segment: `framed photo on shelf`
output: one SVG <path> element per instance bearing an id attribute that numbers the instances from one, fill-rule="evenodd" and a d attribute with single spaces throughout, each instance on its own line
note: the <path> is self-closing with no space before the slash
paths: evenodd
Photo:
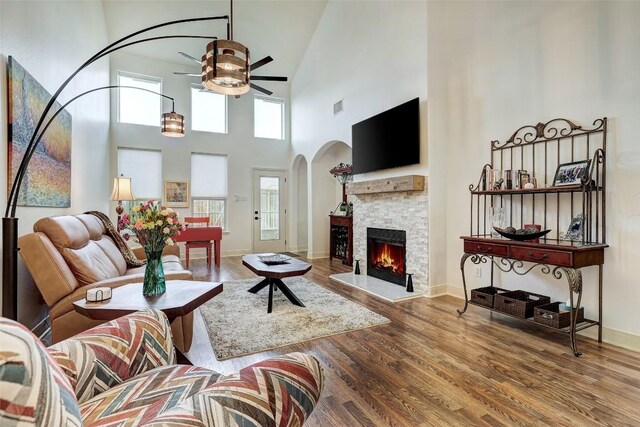
<path id="1" fill-rule="evenodd" d="M 562 164 L 559 165 L 556 171 L 553 182 L 553 186 L 562 186 L 579 185 L 582 183 L 582 179 L 590 176 L 591 159 L 585 160 Z"/>
<path id="2" fill-rule="evenodd" d="M 189 208 L 189 181 L 164 181 L 164 197 L 163 201 L 165 206 L 173 208 Z"/>
<path id="3" fill-rule="evenodd" d="M 561 233 L 560 239 L 562 240 L 577 241 L 582 240 L 584 229 L 584 222 L 585 218 L 583 214 L 579 214 L 571 220 L 571 222 L 566 233 Z"/>

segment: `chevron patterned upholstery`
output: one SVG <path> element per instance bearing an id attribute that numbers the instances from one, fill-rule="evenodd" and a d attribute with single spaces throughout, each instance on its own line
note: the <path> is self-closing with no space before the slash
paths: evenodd
<path id="1" fill-rule="evenodd" d="M 144 310 L 100 325 L 77 335 L 72 338 L 58 343 L 49 348 L 51 354 L 68 376 L 73 387 L 78 401 L 82 403 L 91 398 L 130 378 L 157 367 L 175 364 L 176 356 L 171 339 L 167 339 L 171 334 L 170 324 L 163 312 L 152 310 Z"/>
<path id="2" fill-rule="evenodd" d="M 30 425 L 47 426 L 82 426 L 79 406 L 67 377 L 51 357 L 40 341 L 23 325 L 5 318 L 0 318 L 0 425 L 5 426 Z"/>
<path id="3" fill-rule="evenodd" d="M 53 426 L 57 425 L 112 426 L 252 426 L 302 426 L 317 404 L 324 384 L 324 376 L 319 362 L 311 356 L 300 353 L 294 353 L 269 359 L 247 367 L 234 374 L 224 377 L 214 371 L 192 366 L 176 365 L 169 324 L 164 314 L 155 310 L 146 310 L 106 323 L 49 348 L 49 353 L 28 330 L 4 318 L 0 322 L 0 335 L 3 349 L 0 353 L 0 386 L 4 390 L 0 401 L 0 425 L 24 425 Z M 5 351 L 5 336 L 16 335 L 16 329 L 21 340 L 35 348 L 39 346 L 41 355 L 49 360 L 53 378 L 60 390 L 51 392 L 47 387 L 36 402 L 24 398 L 35 395 L 22 392 L 18 387 L 26 383 L 23 367 L 17 370 L 5 361 L 16 360 L 14 353 Z M 6 395 L 3 386 L 10 383 L 16 392 Z M 18 353 L 22 354 L 24 349 L 16 347 Z M 40 363 L 39 369 L 48 364 Z"/>

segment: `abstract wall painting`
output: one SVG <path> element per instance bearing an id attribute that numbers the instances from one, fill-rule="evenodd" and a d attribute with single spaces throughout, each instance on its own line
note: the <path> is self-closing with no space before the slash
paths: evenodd
<path id="1" fill-rule="evenodd" d="M 68 111 L 63 111 L 56 118 L 44 135 L 33 156 L 27 169 L 18 198 L 18 206 L 54 207 L 70 207 L 71 181 L 72 116 Z M 32 134 L 42 112 L 52 95 L 10 55 L 8 61 L 8 181 L 9 191 Z M 56 102 L 48 116 L 49 117 L 60 108 L 60 104 Z"/>

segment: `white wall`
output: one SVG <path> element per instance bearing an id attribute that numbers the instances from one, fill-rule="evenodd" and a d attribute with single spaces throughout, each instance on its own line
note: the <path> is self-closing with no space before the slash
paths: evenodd
<path id="1" fill-rule="evenodd" d="M 292 184 L 293 204 L 294 210 L 292 210 L 293 216 L 296 220 L 294 226 L 291 240 L 295 246 L 294 250 L 301 251 L 307 251 L 308 247 L 308 164 L 304 156 L 300 156 L 294 164 L 292 176 Z"/>
<path id="2" fill-rule="evenodd" d="M 327 141 L 340 140 L 351 146 L 351 125 L 416 97 L 421 98 L 421 164 L 357 176 L 355 180 L 360 180 L 411 174 L 427 175 L 427 107 L 426 26 L 426 2 L 385 1 L 355 2 L 329 1 L 292 84 L 292 140 L 293 158 L 300 153 L 312 160 Z M 319 253 L 329 251 L 323 241 L 316 246 L 312 228 L 323 227 L 328 213 L 336 206 L 317 204 L 310 212 L 309 249 Z M 333 117 L 333 104 L 342 99 L 344 104 L 344 112 Z M 309 174 L 310 180 L 309 200 L 315 200 L 312 182 L 314 165 L 310 162 Z M 328 226 L 319 233 L 328 235 Z"/>
<path id="3" fill-rule="evenodd" d="M 290 146 L 288 131 L 285 140 L 274 140 L 253 137 L 253 91 L 237 99 L 228 96 L 228 134 L 218 134 L 205 132 L 191 131 L 191 112 L 190 83 L 198 83 L 197 79 L 173 75 L 173 71 L 194 71 L 194 67 L 178 63 L 173 63 L 120 52 L 113 55 L 111 61 L 112 83 L 116 84 L 118 70 L 163 78 L 163 94 L 174 97 L 176 112 L 185 115 L 186 135 L 182 138 L 168 138 L 161 135 L 158 127 L 117 123 L 117 95 L 115 90 L 112 94 L 111 146 L 112 164 L 111 175 L 116 176 L 117 164 L 116 155 L 118 147 L 162 149 L 163 155 L 163 180 L 191 180 L 190 158 L 192 152 L 228 155 L 228 210 L 227 233 L 223 234 L 222 255 L 234 255 L 251 252 L 253 219 L 252 210 L 252 168 L 288 169 Z M 263 85 L 273 91 L 275 97 L 284 98 L 288 113 L 289 85 L 284 83 L 266 83 Z M 191 208 L 177 209 L 183 216 L 190 214 Z M 170 111 L 170 102 L 165 100 L 164 111 Z"/>
<path id="4" fill-rule="evenodd" d="M 505 140 L 519 126 L 564 117 L 586 126 L 602 116 L 609 116 L 607 225 L 609 248 L 605 252 L 604 306 L 605 338 L 615 336 L 615 329 L 640 336 L 640 316 L 637 309 L 640 293 L 637 262 L 640 257 L 640 147 L 637 134 L 640 86 L 640 34 L 637 23 L 640 19 L 640 2 L 428 2 L 428 42 L 429 134 L 432 162 L 438 169 L 432 169 L 431 188 L 446 188 L 446 230 L 446 249 L 447 279 L 450 285 L 462 286 L 458 264 L 463 249 L 459 236 L 468 233 L 468 184 L 477 182 L 482 166 L 489 158 L 489 140 Z M 527 283 L 514 281 L 511 274 L 503 279 L 507 287 L 525 286 L 561 300 L 568 298 L 566 283 L 549 280 L 547 276 L 529 276 Z M 596 316 L 597 298 L 596 268 L 590 268 L 585 276 L 585 296 L 586 316 Z M 436 145 L 446 146 L 446 150 L 436 149 Z"/>
<path id="5" fill-rule="evenodd" d="M 108 43 L 101 2 L 27 2 L 3 0 L 0 4 L 0 107 L 0 138 L 1 142 L 0 157 L 3 171 L 0 175 L 0 201 L 3 211 L 6 206 L 7 171 L 7 107 L 6 62 L 10 54 L 51 93 L 84 61 Z M 68 110 L 72 116 L 72 162 L 71 207 L 67 209 L 18 207 L 19 235 L 30 232 L 35 221 L 45 216 L 80 213 L 92 209 L 106 210 L 108 206 L 109 188 L 109 143 L 108 139 L 109 99 L 107 93 L 95 93 L 80 99 L 69 106 Z M 62 103 L 85 90 L 109 84 L 109 70 L 108 59 L 104 59 L 84 70 L 70 84 L 60 96 Z M 24 266 L 20 262 L 19 291 L 19 319 L 31 327 L 37 317 L 42 315 L 42 310 L 36 311 L 35 307 L 41 307 L 37 301 L 38 295 Z"/>

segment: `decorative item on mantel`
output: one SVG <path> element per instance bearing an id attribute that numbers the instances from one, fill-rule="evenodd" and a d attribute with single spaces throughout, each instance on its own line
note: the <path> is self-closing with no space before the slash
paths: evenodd
<path id="1" fill-rule="evenodd" d="M 342 162 L 336 166 L 329 171 L 338 181 L 342 186 L 342 200 L 335 209 L 332 213 L 332 215 L 336 215 L 349 216 L 349 206 L 347 202 L 346 185 L 349 182 L 353 181 L 352 165 L 343 163 Z"/>
<path id="2" fill-rule="evenodd" d="M 358 259 L 356 260 L 355 261 L 355 266 L 354 273 L 355 275 L 359 275 L 361 274 L 360 265 L 360 260 Z"/>
<path id="3" fill-rule="evenodd" d="M 151 200 L 133 207 L 130 214 L 123 214 L 119 223 L 120 230 L 126 227 L 125 238 L 127 238 L 126 233 L 130 232 L 137 237 L 138 242 L 143 246 L 147 261 L 143 285 L 143 294 L 146 298 L 164 294 L 166 286 L 161 256 L 166 245 L 171 246 L 175 244 L 173 237 L 179 234 L 183 229 L 178 213 L 172 209 L 161 205 L 158 201 Z"/>

